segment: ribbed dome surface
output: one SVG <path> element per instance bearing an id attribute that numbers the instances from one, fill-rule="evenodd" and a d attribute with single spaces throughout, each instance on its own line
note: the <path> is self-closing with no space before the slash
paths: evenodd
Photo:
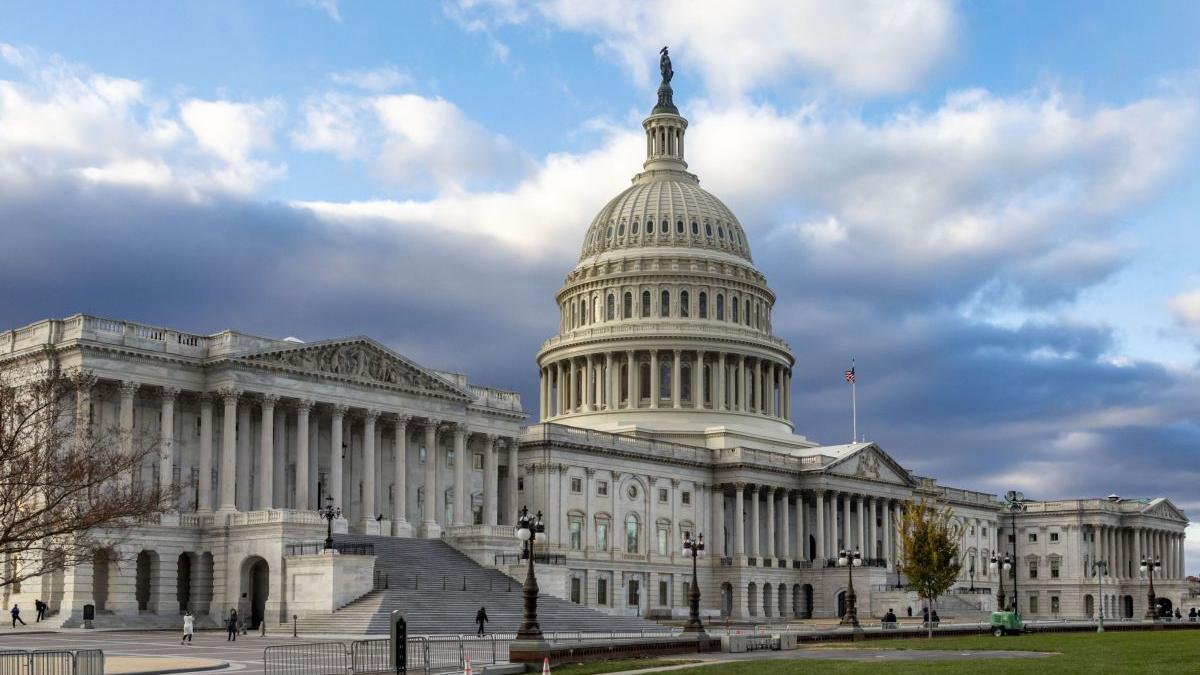
<path id="1" fill-rule="evenodd" d="M 737 219 L 724 203 L 698 185 L 694 177 L 684 172 L 664 171 L 638 175 L 634 185 L 620 193 L 603 207 L 593 221 L 586 234 L 581 254 L 581 259 L 608 251 L 641 246 L 699 248 L 726 251 L 752 262 L 746 237 Z"/>

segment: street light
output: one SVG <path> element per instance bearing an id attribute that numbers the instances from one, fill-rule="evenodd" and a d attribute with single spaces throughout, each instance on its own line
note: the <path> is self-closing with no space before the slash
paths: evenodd
<path id="1" fill-rule="evenodd" d="M 858 550 L 842 550 L 838 559 L 838 565 L 847 567 L 848 573 L 848 589 L 846 593 L 846 610 L 839 624 L 859 628 L 860 624 L 857 618 L 856 603 L 856 596 L 853 585 L 852 574 L 853 567 L 862 565 L 862 559 Z"/>
<path id="2" fill-rule="evenodd" d="M 1012 553 L 1012 562 L 1015 567 L 1019 560 L 1016 547 L 1018 538 L 1015 524 L 1016 514 L 1026 510 L 1024 493 L 1017 491 L 1009 491 L 1005 497 L 1005 508 L 1009 511 L 1011 519 Z M 1019 614 L 1018 573 L 1014 570 L 1013 579 L 1012 611 Z"/>
<path id="3" fill-rule="evenodd" d="M 517 640 L 542 640 L 542 634 L 537 619 L 537 599 L 539 590 L 534 571 L 534 544 L 545 542 L 545 529 L 540 510 L 536 516 L 530 516 L 526 507 L 522 507 L 517 523 L 516 536 L 523 542 L 528 560 L 527 576 L 523 586 L 524 611 L 523 621 L 516 635 Z"/>
<path id="4" fill-rule="evenodd" d="M 1004 611 L 1005 605 L 1005 596 L 1003 584 L 1004 578 L 1012 567 L 1010 555 L 1006 553 L 1001 560 L 994 551 L 990 560 L 990 569 L 994 572 L 999 572 L 999 587 L 997 597 L 997 601 L 998 611 Z"/>
<path id="5" fill-rule="evenodd" d="M 1097 560 L 1092 563 L 1092 572 L 1097 575 L 1099 586 L 1099 618 L 1097 632 L 1104 633 L 1104 610 L 1103 579 L 1108 573 L 1108 560 Z"/>
<path id="6" fill-rule="evenodd" d="M 685 557 L 691 557 L 693 564 L 693 573 L 688 595 L 689 603 L 689 620 L 684 629 L 684 633 L 695 633 L 704 634 L 704 629 L 700 618 L 699 605 L 701 596 L 698 585 L 697 566 L 697 558 L 701 556 L 705 548 L 703 533 L 693 540 L 689 532 L 685 532 L 682 553 Z"/>
<path id="7" fill-rule="evenodd" d="M 318 509 L 319 516 L 327 520 L 327 536 L 324 543 L 324 550 L 333 550 L 332 525 L 333 520 L 341 517 L 342 514 L 341 507 L 334 507 L 332 495 L 326 498 L 326 506 Z"/>
<path id="8" fill-rule="evenodd" d="M 1156 570 L 1161 569 L 1161 560 L 1157 556 L 1153 558 L 1143 557 L 1141 561 L 1140 572 L 1147 574 L 1149 583 L 1148 596 L 1148 609 L 1145 618 L 1152 621 L 1156 621 L 1159 617 L 1156 605 L 1156 598 L 1153 585 L 1153 577 Z"/>

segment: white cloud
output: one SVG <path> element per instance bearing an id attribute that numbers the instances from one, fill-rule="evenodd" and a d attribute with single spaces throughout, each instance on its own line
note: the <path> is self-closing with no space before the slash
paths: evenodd
<path id="1" fill-rule="evenodd" d="M 901 92 L 915 84 L 950 52 L 954 41 L 955 19 L 952 4 L 944 0 L 821 2 L 814 0 L 763 0 L 747 3 L 688 0 L 615 0 L 598 4 L 566 0 L 544 0 L 536 4 L 537 14 L 560 28 L 596 35 L 600 51 L 623 63 L 641 85 L 654 79 L 654 56 L 663 45 L 670 45 L 677 59 L 700 71 L 711 92 L 718 96 L 735 96 L 747 90 L 789 80 L 795 73 L 805 73 L 851 91 L 870 93 Z M 526 22 L 531 15 L 527 8 L 508 1 L 463 0 L 451 12 L 466 29 L 481 32 L 491 26 Z"/>
<path id="2" fill-rule="evenodd" d="M 1169 299 L 1168 306 L 1177 324 L 1185 328 L 1200 329 L 1200 288 L 1176 295 Z"/>
<path id="3" fill-rule="evenodd" d="M 332 74 L 330 78 L 335 84 L 353 87 L 372 92 L 382 92 L 408 88 L 414 85 L 414 79 L 409 71 L 390 66 L 379 67 L 379 68 L 360 70 L 350 70 Z"/>
<path id="4" fill-rule="evenodd" d="M 297 0 L 300 5 L 321 11 L 328 15 L 331 20 L 339 23 L 343 22 L 340 14 L 338 0 Z"/>

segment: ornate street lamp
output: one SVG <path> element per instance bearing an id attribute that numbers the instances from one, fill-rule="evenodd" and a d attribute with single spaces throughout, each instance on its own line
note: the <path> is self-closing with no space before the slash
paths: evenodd
<path id="1" fill-rule="evenodd" d="M 1007 552 L 1001 560 L 994 551 L 990 560 L 990 569 L 994 572 L 999 572 L 1000 581 L 997 596 L 997 605 L 998 611 L 1004 611 L 1005 607 L 1005 596 L 1003 582 L 1004 578 L 1012 567 L 1010 556 Z"/>
<path id="2" fill-rule="evenodd" d="M 862 559 L 858 550 L 842 550 L 837 562 L 839 566 L 847 566 L 848 574 L 848 588 L 846 594 L 846 610 L 839 624 L 859 628 L 860 624 L 857 618 L 856 603 L 856 596 L 853 585 L 852 574 L 853 568 L 862 564 Z"/>
<path id="3" fill-rule="evenodd" d="M 1156 570 L 1161 569 L 1161 560 L 1157 557 L 1151 558 L 1143 557 L 1141 561 L 1140 571 L 1147 575 L 1149 583 L 1148 594 L 1148 608 L 1145 617 L 1148 620 L 1155 621 L 1159 618 L 1156 603 L 1156 598 L 1153 585 L 1153 577 Z"/>
<path id="4" fill-rule="evenodd" d="M 1108 560 L 1097 560 L 1092 563 L 1092 572 L 1097 575 L 1099 586 L 1099 603 L 1098 624 L 1097 633 L 1104 633 L 1104 612 L 1103 579 L 1108 573 Z"/>
<path id="5" fill-rule="evenodd" d="M 693 564 L 693 573 L 688 595 L 689 603 L 689 620 L 684 629 L 684 633 L 697 633 L 701 634 L 705 633 L 700 617 L 700 595 L 697 572 L 697 558 L 701 556 L 705 548 L 703 533 L 699 534 L 696 540 L 692 539 L 690 533 L 685 532 L 682 554 L 686 557 L 691 557 Z"/>
<path id="6" fill-rule="evenodd" d="M 1019 560 L 1016 547 L 1018 538 L 1015 523 L 1016 515 L 1026 510 L 1024 493 L 1017 491 L 1009 491 L 1005 497 L 1005 508 L 1009 511 L 1011 519 L 1012 553 L 1012 562 L 1015 568 Z M 1013 579 L 1012 611 L 1019 613 L 1018 577 L 1019 573 L 1014 570 Z"/>
<path id="7" fill-rule="evenodd" d="M 327 520 L 327 536 L 324 543 L 324 550 L 333 550 L 332 525 L 333 520 L 341 517 L 342 514 L 341 507 L 334 507 L 332 495 L 326 498 L 326 506 L 322 508 L 318 509 L 319 516 Z"/>
<path id="8" fill-rule="evenodd" d="M 537 601 L 539 590 L 534 571 L 534 544 L 545 542 L 545 529 L 540 510 L 536 516 L 530 516 L 526 507 L 522 507 L 517 523 L 516 536 L 524 543 L 526 556 L 528 560 L 527 577 L 523 585 L 524 610 L 522 623 L 516 635 L 517 640 L 542 640 L 542 635 L 537 618 Z"/>

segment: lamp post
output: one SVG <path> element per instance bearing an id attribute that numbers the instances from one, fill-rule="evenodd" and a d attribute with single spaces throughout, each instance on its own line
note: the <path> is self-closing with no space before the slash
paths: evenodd
<path id="1" fill-rule="evenodd" d="M 334 507 L 332 495 L 326 498 L 326 506 L 322 508 L 318 509 L 319 516 L 327 520 L 327 536 L 324 543 L 324 550 L 330 551 L 334 549 L 332 534 L 332 521 L 342 516 L 341 507 Z"/>
<path id="2" fill-rule="evenodd" d="M 1012 552 L 1012 563 L 1015 567 L 1019 560 L 1016 547 L 1018 538 L 1015 523 L 1017 513 L 1024 512 L 1027 508 L 1024 503 L 1025 497 L 1023 493 L 1018 491 L 1009 491 L 1005 497 L 1005 508 L 1009 511 L 1011 520 Z M 1012 612 L 1019 613 L 1018 578 L 1020 574 L 1014 569 L 1013 579 Z"/>
<path id="3" fill-rule="evenodd" d="M 841 551 L 838 560 L 838 565 L 847 567 L 848 573 L 848 588 L 846 594 L 846 610 L 840 622 L 844 626 L 861 627 L 857 618 L 856 603 L 856 596 L 853 585 L 852 574 L 853 567 L 862 565 L 862 559 L 858 550 L 851 551 L 847 549 Z"/>
<path id="4" fill-rule="evenodd" d="M 524 543 L 526 556 L 528 560 L 527 576 L 522 588 L 524 604 L 523 621 L 516 634 L 517 640 L 542 640 L 542 635 L 537 618 L 537 600 L 539 589 L 534 571 L 534 544 L 545 541 L 545 529 L 540 510 L 536 516 L 530 516 L 526 507 L 522 507 L 517 523 L 517 537 Z"/>
<path id="5" fill-rule="evenodd" d="M 1005 605 L 1005 596 L 1003 584 L 1004 578 L 1012 567 L 1010 556 L 1006 553 L 1001 560 L 994 551 L 990 560 L 990 569 L 994 572 L 999 572 L 999 587 L 997 597 L 997 605 L 998 611 L 1004 611 Z"/>
<path id="6" fill-rule="evenodd" d="M 974 560 L 974 554 L 972 557 L 972 565 L 969 569 L 969 573 L 970 583 L 969 591 L 974 594 L 975 588 L 973 583 L 975 575 Z"/>
<path id="7" fill-rule="evenodd" d="M 1153 577 L 1155 570 L 1161 569 L 1161 560 L 1157 557 L 1151 558 L 1143 557 L 1141 561 L 1140 571 L 1146 574 L 1149 582 L 1148 593 L 1148 608 L 1145 617 L 1148 620 L 1155 621 L 1159 618 L 1156 603 L 1156 598 L 1153 585 Z"/>
<path id="8" fill-rule="evenodd" d="M 692 540 L 690 533 L 685 532 L 682 554 L 686 557 L 691 557 L 693 564 L 693 573 L 688 595 L 689 603 L 689 620 L 683 632 L 703 634 L 705 632 L 700 617 L 700 593 L 698 585 L 697 566 L 697 559 L 705 549 L 703 534 L 699 534 L 696 540 Z"/>
<path id="9" fill-rule="evenodd" d="M 1098 624 L 1097 633 L 1104 633 L 1104 612 L 1103 579 L 1108 573 L 1108 560 L 1097 560 L 1092 563 L 1092 572 L 1097 575 L 1099 586 L 1099 603 Z"/>

